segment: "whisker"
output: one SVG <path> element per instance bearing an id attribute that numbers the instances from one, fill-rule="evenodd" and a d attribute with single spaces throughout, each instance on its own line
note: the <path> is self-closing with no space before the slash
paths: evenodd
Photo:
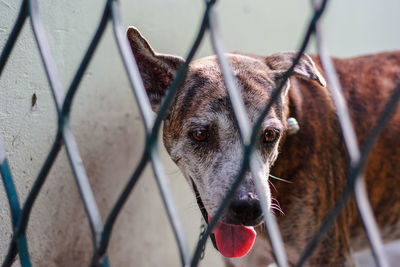
<path id="1" fill-rule="evenodd" d="M 282 215 L 286 215 L 285 214 L 279 206 L 275 206 L 271 205 L 271 209 L 272 211 L 275 210 L 279 211 Z"/>
<path id="2" fill-rule="evenodd" d="M 268 179 L 268 181 L 274 189 L 277 193 L 277 190 L 273 183 L 272 184 L 271 180 Z"/>
<path id="3" fill-rule="evenodd" d="M 282 215 L 286 215 L 285 214 L 281 208 L 280 205 L 279 201 L 276 198 L 272 197 L 271 198 L 271 209 L 273 209 L 278 210 Z"/>
<path id="4" fill-rule="evenodd" d="M 270 176 L 272 178 L 283 182 L 292 183 L 291 181 L 286 180 L 282 178 L 277 177 L 273 175 L 269 174 L 269 178 Z"/>

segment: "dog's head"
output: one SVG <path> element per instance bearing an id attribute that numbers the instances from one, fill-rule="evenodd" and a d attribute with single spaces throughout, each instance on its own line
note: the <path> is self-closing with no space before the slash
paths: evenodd
<path id="1" fill-rule="evenodd" d="M 163 140 L 166 148 L 172 159 L 179 167 L 193 188 L 201 206 L 205 209 L 208 218 L 212 217 L 237 174 L 241 164 L 243 151 L 240 135 L 232 111 L 222 75 L 216 57 L 212 56 L 191 62 L 184 83 L 179 89 L 164 121 Z M 296 52 L 284 52 L 265 57 L 259 57 L 235 53 L 226 55 L 231 65 L 243 98 L 249 121 L 254 123 L 260 112 L 267 104 L 273 91 L 279 83 L 295 57 Z M 258 225 L 262 220 L 262 213 L 252 174 L 247 172 L 231 203 L 222 216 L 214 232 L 216 236 L 218 249 L 226 256 L 242 256 L 251 248 L 252 226 Z M 141 74 L 153 110 L 157 112 L 161 101 L 173 79 L 177 70 L 185 61 L 180 57 L 156 53 L 140 33 L 131 26 L 127 33 L 130 44 Z M 287 108 L 287 95 L 290 85 L 288 81 L 279 99 L 265 118 L 259 134 L 258 155 L 262 160 L 265 179 L 263 181 L 264 190 L 269 203 L 271 198 L 268 182 L 270 168 L 278 156 L 278 145 L 286 130 Z M 326 83 L 309 56 L 304 55 L 294 70 L 295 75 L 314 80 L 323 85 Z"/>

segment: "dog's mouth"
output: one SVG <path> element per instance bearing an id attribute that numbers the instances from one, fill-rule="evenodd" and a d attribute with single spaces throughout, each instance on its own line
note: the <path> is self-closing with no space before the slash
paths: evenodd
<path id="1" fill-rule="evenodd" d="M 225 223 L 218 221 L 215 226 L 210 236 L 214 246 L 223 256 L 228 257 L 241 257 L 246 255 L 251 249 L 254 243 L 256 236 L 256 232 L 253 226 L 236 225 L 230 224 Z M 204 219 L 208 224 L 211 220 L 210 216 L 207 212 L 193 179 L 191 179 L 197 202 Z"/>

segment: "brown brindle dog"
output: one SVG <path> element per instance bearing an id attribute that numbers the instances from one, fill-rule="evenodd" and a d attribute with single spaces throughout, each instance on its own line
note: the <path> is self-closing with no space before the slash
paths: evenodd
<path id="1" fill-rule="evenodd" d="M 294 264 L 310 239 L 341 195 L 347 179 L 348 163 L 334 105 L 325 81 L 318 57 L 304 55 L 301 59 L 285 89 L 263 122 L 256 155 L 263 163 L 265 177 L 263 187 L 271 209 L 278 209 L 277 200 L 284 214 L 277 217 L 290 262 Z M 237 172 L 241 162 L 242 152 L 240 137 L 232 112 L 221 72 L 216 57 L 212 56 L 191 62 L 185 81 L 179 90 L 164 121 L 163 138 L 166 149 L 193 188 L 204 216 L 209 219 L 213 216 Z M 376 122 L 380 112 L 400 80 L 400 51 L 343 60 L 335 58 L 334 63 L 347 100 L 352 119 L 361 145 Z M 216 248 L 226 257 L 228 266 L 263 266 L 274 261 L 261 223 L 262 214 L 252 175 L 247 173 L 234 198 L 213 230 Z M 385 241 L 400 238 L 400 113 L 398 109 L 378 139 L 368 159 L 365 175 L 372 206 Z M 237 53 L 226 55 L 230 63 L 239 85 L 249 120 L 253 123 L 268 101 L 272 92 L 295 57 L 296 52 L 284 52 L 265 57 Z M 307 262 L 308 266 L 351 266 L 350 250 L 359 250 L 366 242 L 354 203 L 350 201 L 329 231 L 323 238 Z M 168 86 L 174 78 L 176 70 L 185 61 L 179 57 L 155 53 L 137 29 L 130 27 L 127 34 L 134 55 L 137 61 L 152 108 L 156 113 Z M 288 118 L 296 118 L 301 129 L 294 134 L 288 134 Z M 291 183 L 274 181 L 275 190 L 270 190 L 268 182 L 269 173 L 285 179 Z M 256 231 L 259 236 L 255 241 Z"/>

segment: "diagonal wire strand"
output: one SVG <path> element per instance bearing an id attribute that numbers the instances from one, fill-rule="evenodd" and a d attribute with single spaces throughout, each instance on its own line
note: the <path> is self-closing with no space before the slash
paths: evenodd
<path id="1" fill-rule="evenodd" d="M 236 120 L 241 133 L 242 140 L 244 145 L 249 145 L 251 134 L 251 127 L 245 111 L 243 100 L 240 94 L 240 91 L 237 86 L 237 82 L 225 57 L 221 39 L 219 37 L 221 36 L 219 32 L 214 9 L 211 10 L 210 17 L 210 30 L 212 41 L 223 75 Z M 260 199 L 261 206 L 263 211 L 265 224 L 268 230 L 269 235 L 276 262 L 278 266 L 287 266 L 287 257 L 284 248 L 279 229 L 275 219 L 271 213 L 268 206 L 269 201 L 268 201 L 266 196 L 269 192 L 264 192 L 261 181 L 266 178 L 263 175 L 263 167 L 258 155 L 254 153 L 250 157 L 250 170 L 255 180 L 257 192 Z M 253 130 L 259 132 L 258 128 Z"/>
<path id="2" fill-rule="evenodd" d="M 28 15 L 27 0 L 24 0 L 21 4 L 17 19 L 15 23 L 7 41 L 2 51 L 0 58 L 0 76 L 2 72 L 11 52 L 23 26 Z"/>
<path id="3" fill-rule="evenodd" d="M 322 24 L 320 21 L 316 27 L 317 45 L 323 67 L 327 76 L 328 83 L 330 86 L 335 105 L 336 105 L 340 123 L 348 152 L 351 160 L 350 164 L 353 166 L 359 162 L 361 157 L 355 132 L 353 125 L 351 122 L 349 113 L 344 99 L 343 92 L 331 59 L 328 54 L 323 37 Z M 360 173 L 356 178 L 354 191 L 358 209 L 367 234 L 368 239 L 373 252 L 373 255 L 377 266 L 387 267 L 388 264 L 384 255 L 383 245 L 375 219 L 368 198 L 366 191 L 364 175 Z M 317 6 L 317 1 L 314 1 L 315 6 Z"/>
<path id="4" fill-rule="evenodd" d="M 395 110 L 399 104 L 400 100 L 400 84 L 398 84 L 391 97 L 388 101 L 380 115 L 376 124 L 366 139 L 361 151 L 361 158 L 354 168 L 350 168 L 348 182 L 344 190 L 340 199 L 336 203 L 333 209 L 324 219 L 322 224 L 308 244 L 302 254 L 299 261 L 295 266 L 301 266 L 307 258 L 310 255 L 320 239 L 324 235 L 340 212 L 353 192 L 354 188 L 354 182 L 358 175 L 365 166 L 368 155 L 369 154 L 376 139 L 387 124 L 389 120 L 394 114 Z"/>
<path id="5" fill-rule="evenodd" d="M 150 105 L 147 100 L 147 98 L 134 57 L 133 57 L 126 39 L 122 26 L 118 3 L 116 0 L 112 6 L 112 18 L 114 33 L 127 73 L 130 83 L 136 98 L 142 100 L 139 104 L 146 130 L 151 132 L 151 122 L 152 118 L 147 114 L 151 111 L 145 111 L 150 109 Z M 118 215 L 146 164 L 149 159 L 149 156 L 147 152 L 150 149 L 146 147 L 138 166 L 128 182 L 116 203 L 110 213 L 105 223 L 104 230 L 99 249 L 96 253 L 99 254 L 95 257 L 101 259 L 106 252 L 112 229 Z M 170 102 L 175 93 L 173 91 L 177 89 L 183 81 L 185 75 L 187 71 L 189 63 L 191 62 L 197 50 L 204 35 L 206 24 L 206 19 L 203 18 L 200 28 L 193 45 L 189 52 L 185 62 L 182 67 L 178 70 L 176 77 L 168 90 L 170 96 L 167 95 L 165 102 Z M 145 144 L 148 146 L 148 142 Z"/>
<path id="6" fill-rule="evenodd" d="M 62 137 L 60 129 L 60 125 L 54 142 L 37 178 L 34 183 L 25 203 L 21 213 L 21 217 L 10 245 L 10 249 L 4 264 L 9 266 L 16 254 L 16 241 L 19 236 L 25 233 L 32 207 L 49 172 L 57 156 L 62 144 Z M 72 82 L 65 98 L 65 100 L 61 109 L 61 116 L 68 116 L 70 107 L 72 104 L 72 100 L 81 79 L 85 70 L 104 31 L 106 22 L 108 17 L 108 13 L 104 12 L 101 22 L 92 41 Z"/>
<path id="7" fill-rule="evenodd" d="M 165 174 L 159 156 L 157 148 L 157 137 L 160 125 L 162 120 L 165 115 L 169 105 L 175 95 L 178 88 L 182 82 L 187 70 L 188 65 L 194 55 L 197 48 L 204 33 L 203 26 L 201 27 L 200 32 L 191 51 L 189 53 L 188 59 L 178 71 L 177 75 L 172 84 L 169 88 L 166 96 L 161 106 L 154 124 L 150 115 L 148 115 L 150 107 L 147 97 L 138 98 L 144 94 L 144 89 L 137 66 L 130 62 L 135 62 L 133 57 L 129 51 L 128 45 L 126 39 L 122 39 L 122 32 L 119 27 L 120 21 L 120 16 L 118 6 L 118 2 L 114 1 L 112 8 L 114 32 L 125 66 L 128 72 L 128 76 L 139 106 L 145 126 L 147 134 L 146 150 L 150 158 L 157 183 L 172 227 L 177 241 L 182 263 L 184 266 L 188 265 L 188 248 L 187 243 L 175 204 L 174 205 L 172 194 L 167 184 Z M 126 199 L 131 188 L 126 188 L 125 192 L 121 197 Z M 120 199 L 116 208 L 120 209 L 125 200 Z M 101 250 L 105 250 L 108 240 L 102 243 Z M 134 183 L 132 180 L 137 179 L 135 174 L 130 182 L 132 188 Z M 114 218 L 110 218 L 109 224 L 113 224 Z M 114 216 L 116 217 L 118 214 L 115 209 Z M 112 225 L 106 227 L 108 232 Z M 106 251 L 100 251 L 101 254 Z"/>
<path id="8" fill-rule="evenodd" d="M 3 146 L 0 141 L 0 172 L 9 203 L 11 212 L 11 219 L 15 237 L 15 229 L 21 214 L 20 206 L 18 197 L 17 192 L 15 186 L 13 182 L 11 171 L 6 157 L 6 153 Z M 26 239 L 25 235 L 19 239 L 20 257 L 21 263 L 25 263 L 27 266 L 31 266 L 28 252 Z M 17 245 L 9 248 L 8 253 L 2 266 L 11 266 L 16 253 L 17 253 Z"/>
<path id="9" fill-rule="evenodd" d="M 60 118 L 60 124 L 62 134 L 68 157 L 75 176 L 78 187 L 82 197 L 91 228 L 94 247 L 99 241 L 102 230 L 102 224 L 100 215 L 84 168 L 83 163 L 78 151 L 77 145 L 67 118 Z M 50 52 L 49 46 L 45 34 L 44 28 L 39 17 L 37 0 L 30 0 L 29 2 L 31 25 L 39 50 L 53 96 L 56 106 L 59 117 L 64 100 L 61 84 L 57 73 L 55 64 Z"/>
<path id="10" fill-rule="evenodd" d="M 13 237 L 10 243 L 9 249 L 2 265 L 4 267 L 11 266 L 19 248 L 20 252 L 20 262 L 26 266 L 31 266 L 28 250 L 26 238 L 25 236 L 21 236 L 18 240 L 18 249 L 16 239 L 13 238 L 16 236 L 18 220 L 20 220 L 21 211 L 17 193 L 12 177 L 9 165 L 6 157 L 6 153 L 3 146 L 0 141 L 0 171 L 9 202 L 11 213 L 13 229 Z M 21 4 L 17 18 L 12 30 L 0 56 L 0 77 L 5 66 L 23 26 L 28 15 L 28 10 L 27 1 L 24 0 Z"/>
<path id="11" fill-rule="evenodd" d="M 324 1 L 319 10 L 315 11 L 311 19 L 297 57 L 293 61 L 292 65 L 284 75 L 281 83 L 273 92 L 269 102 L 265 108 L 260 114 L 256 122 L 253 126 L 250 145 L 244 147 L 244 154 L 243 158 L 248 160 L 242 160 L 239 172 L 230 188 L 226 194 L 218 209 L 202 237 L 197 244 L 194 255 L 192 259 L 192 266 L 196 266 L 201 254 L 201 249 L 220 216 L 221 216 L 224 209 L 228 204 L 236 189 L 239 185 L 243 176 L 249 167 L 248 159 L 249 159 L 255 147 L 258 138 L 257 134 L 265 117 L 276 100 L 279 96 L 286 82 L 289 78 L 299 61 L 309 42 L 311 36 L 315 28 L 315 25 L 323 13 L 325 9 L 327 1 Z M 283 262 L 279 264 L 285 264 L 280 251 L 275 256 L 276 260 L 279 257 Z M 270 233 L 275 239 L 275 229 Z M 206 2 L 210 5 L 216 2 L 214 1 L 210 2 Z M 274 242 L 273 246 L 278 245 Z M 276 239 L 280 239 L 277 235 Z"/>
<path id="12" fill-rule="evenodd" d="M 71 131 L 67 120 L 60 120 L 59 128 L 59 132 L 61 132 L 66 145 L 67 150 L 84 202 L 93 234 L 93 241 L 95 245 L 100 235 L 102 227 L 101 220 L 91 189 L 86 177 L 84 168 L 77 149 L 76 143 Z M 36 1 L 32 0 L 27 2 L 29 9 L 29 13 L 31 20 L 31 24 L 48 79 L 50 87 L 52 91 L 58 114 L 60 115 L 64 98 L 61 89 L 61 85 L 59 81 L 54 62 L 49 52 L 48 44 L 45 35 L 44 29 L 39 18 L 38 9 L 38 5 Z M 37 180 L 35 182 L 32 190 L 28 197 L 27 205 L 24 206 L 25 213 L 24 220 L 20 221 L 18 229 L 20 233 L 24 232 L 28 221 L 31 208 L 36 197 L 39 191 L 60 147 L 60 134 L 57 134 L 56 140 L 42 169 Z M 5 261 L 4 265 L 10 264 L 15 255 L 15 241 L 26 237 L 23 235 L 15 235 L 11 243 L 9 252 Z"/>
<path id="13" fill-rule="evenodd" d="M 350 167 L 348 183 L 339 202 L 337 202 L 331 213 L 325 219 L 319 230 L 307 246 L 300 258 L 296 266 L 301 266 L 315 247 L 318 241 L 327 230 L 341 210 L 353 190 L 360 215 L 362 221 L 371 247 L 375 262 L 377 266 L 388 266 L 386 258 L 384 254 L 383 244 L 368 198 L 366 191 L 364 178 L 362 170 L 373 143 L 381 130 L 387 122 L 389 117 L 387 111 L 389 110 L 394 111 L 397 100 L 396 90 L 386 106 L 380 117 L 376 126 L 372 131 L 366 143 L 365 149 L 360 153 L 357 140 L 344 97 L 343 92 L 331 59 L 324 43 L 321 21 L 316 25 L 317 47 L 323 68 L 324 68 L 338 115 L 339 121 L 347 150 L 350 158 Z M 318 8 L 320 1 L 313 0 L 313 4 L 314 8 Z"/>

